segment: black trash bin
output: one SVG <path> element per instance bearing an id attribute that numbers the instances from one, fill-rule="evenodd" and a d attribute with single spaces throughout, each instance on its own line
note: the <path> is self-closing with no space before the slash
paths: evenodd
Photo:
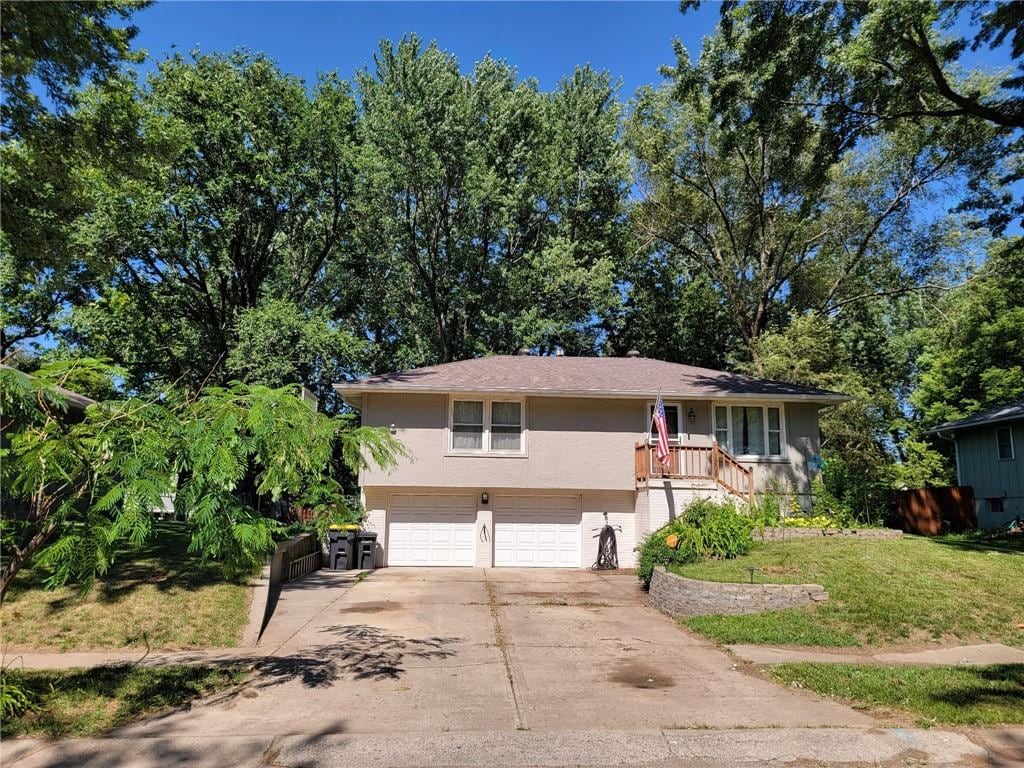
<path id="1" fill-rule="evenodd" d="M 328 568 L 335 570 L 345 570 L 357 567 L 356 560 L 357 555 L 356 544 L 357 531 L 351 530 L 328 530 L 329 550 Z"/>
<path id="2" fill-rule="evenodd" d="M 358 560 L 357 567 L 361 570 L 373 570 L 375 567 L 375 554 L 377 534 L 375 532 L 359 531 L 356 543 L 358 556 Z"/>

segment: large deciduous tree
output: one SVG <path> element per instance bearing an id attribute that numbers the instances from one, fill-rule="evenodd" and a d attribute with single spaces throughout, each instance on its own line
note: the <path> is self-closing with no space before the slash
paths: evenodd
<path id="1" fill-rule="evenodd" d="M 77 225 L 77 236 L 94 259 L 108 264 L 113 279 L 96 304 L 83 310 L 75 321 L 78 341 L 88 350 L 167 380 L 182 380 L 191 385 L 224 380 L 225 363 L 235 341 L 239 319 L 266 299 L 281 299 L 302 308 L 346 299 L 338 294 L 356 293 L 337 272 L 350 250 L 355 164 L 355 103 L 344 83 L 324 75 L 309 94 L 301 80 L 283 74 L 265 56 L 238 54 L 166 59 L 139 92 L 98 92 L 82 107 L 82 119 L 98 124 L 117 120 L 130 161 L 97 163 L 90 178 L 95 210 Z"/>
<path id="2" fill-rule="evenodd" d="M 922 331 L 923 350 L 919 360 L 919 384 L 911 399 L 923 421 L 930 426 L 969 415 L 980 410 L 1024 399 L 1024 238 L 1016 237 L 994 242 L 991 246 L 988 259 L 972 279 L 946 296 Z"/>
<path id="3" fill-rule="evenodd" d="M 836 146 L 847 146 L 859 140 L 883 134 L 902 124 L 915 124 L 936 120 L 986 128 L 981 135 L 988 148 L 967 169 L 968 194 L 960 202 L 962 209 L 980 212 L 986 225 L 998 233 L 1024 212 L 1024 201 L 1009 184 L 1024 175 L 1021 159 L 1024 142 L 1024 5 L 1013 0 L 943 0 L 856 2 L 783 0 L 772 2 L 730 0 L 721 4 L 720 37 L 731 54 L 716 71 L 724 86 L 718 90 L 725 102 L 738 80 L 757 84 L 757 98 L 749 105 L 752 119 L 762 119 L 789 105 L 800 104 L 816 110 L 826 124 Z M 1004 71 L 973 69 L 967 67 L 969 52 L 1009 52 L 1011 67 Z M 699 0 L 684 0 L 679 5 L 685 11 L 700 4 Z"/>
<path id="4" fill-rule="evenodd" d="M 761 105 L 771 84 L 736 67 L 736 51 L 759 33 L 751 20 L 737 14 L 728 33 L 709 37 L 696 64 L 681 47 L 669 87 L 641 90 L 626 135 L 638 161 L 643 195 L 633 216 L 638 236 L 652 258 L 669 262 L 680 280 L 697 273 L 709 278 L 731 314 L 749 355 L 757 355 L 757 339 L 764 333 L 785 324 L 789 312 L 811 312 L 827 317 L 870 298 L 922 290 L 942 275 L 942 254 L 951 242 L 941 228 L 929 231 L 914 218 L 914 204 L 931 204 L 938 190 L 964 178 L 965 169 L 978 161 L 995 134 L 981 125 L 936 120 L 902 123 L 868 141 L 847 142 L 813 102 L 822 83 L 789 82 L 770 111 Z"/>
<path id="5" fill-rule="evenodd" d="M 376 68 L 357 75 L 364 149 L 359 204 L 360 242 L 367 266 L 361 276 L 367 297 L 360 320 L 377 347 L 375 368 L 449 361 L 488 351 L 510 352 L 522 345 L 546 349 L 559 345 L 576 352 L 592 350 L 596 343 L 594 313 L 615 303 L 616 261 L 623 247 L 623 205 L 627 189 L 628 163 L 618 138 L 619 109 L 609 77 L 583 67 L 546 95 L 531 81 L 520 81 L 509 64 L 486 57 L 466 76 L 453 57 L 412 37 L 394 45 L 385 42 L 375 58 Z"/>
<path id="6" fill-rule="evenodd" d="M 103 270 L 74 247 L 74 222 L 89 211 L 87 180 L 78 172 L 90 153 L 109 150 L 108 134 L 102 131 L 89 137 L 83 136 L 74 110 L 83 81 L 100 88 L 116 79 L 123 63 L 141 60 L 142 54 L 131 49 L 136 27 L 116 25 L 147 3 L 140 0 L 118 0 L 114 2 L 9 2 L 0 15 L 0 73 L 4 97 L 0 130 L 0 204 L 4 207 L 0 235 L 0 357 L 32 343 L 54 330 L 69 307 L 89 299 L 103 275 Z"/>

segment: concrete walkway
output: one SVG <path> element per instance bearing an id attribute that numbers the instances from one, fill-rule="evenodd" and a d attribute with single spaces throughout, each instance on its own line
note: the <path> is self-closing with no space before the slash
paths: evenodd
<path id="1" fill-rule="evenodd" d="M 1 764 L 18 768 L 148 766 L 367 766 L 703 766 L 707 768 L 778 763 L 868 765 L 1002 765 L 961 731 L 883 729 L 871 716 L 806 691 L 785 688 L 750 674 L 736 660 L 646 605 L 635 577 L 596 574 L 588 571 L 529 569 L 394 569 L 376 572 L 357 584 L 353 575 L 321 572 L 283 589 L 273 618 L 257 648 L 150 655 L 142 663 L 252 660 L 255 670 L 246 684 L 196 702 L 192 706 L 122 728 L 102 738 L 48 743 L 18 739 L 3 743 Z M 1008 731 L 992 742 L 1009 755 L 1024 743 L 1024 732 Z M 65 660 L 85 664 L 94 655 L 65 655 Z"/>
<path id="2" fill-rule="evenodd" d="M 829 650 L 753 645 L 737 645 L 727 646 L 728 650 L 743 660 L 757 664 L 779 664 L 795 662 L 810 662 L 889 665 L 947 665 L 982 666 L 996 664 L 1024 664 L 1024 649 L 1015 648 L 1001 644 L 977 644 L 973 645 L 938 648 L 920 651 L 892 652 L 846 652 Z"/>

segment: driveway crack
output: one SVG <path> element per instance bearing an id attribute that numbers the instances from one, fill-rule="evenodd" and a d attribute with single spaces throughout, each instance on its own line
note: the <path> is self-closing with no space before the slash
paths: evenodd
<path id="1" fill-rule="evenodd" d="M 484 585 L 488 600 L 488 604 L 494 625 L 495 643 L 501 655 L 514 706 L 517 730 L 529 730 L 524 717 L 523 708 L 519 692 L 516 686 L 508 652 L 508 643 L 500 617 L 500 606 L 493 583 L 488 580 L 484 571 Z"/>

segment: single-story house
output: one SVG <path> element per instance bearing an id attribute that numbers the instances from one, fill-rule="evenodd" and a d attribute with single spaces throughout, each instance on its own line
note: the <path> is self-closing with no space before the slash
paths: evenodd
<path id="1" fill-rule="evenodd" d="M 1024 400 L 986 410 L 962 419 L 942 424 L 932 429 L 929 433 L 953 440 L 956 460 L 957 485 L 972 487 L 975 500 L 975 514 L 980 528 L 994 528 L 1005 524 L 1019 516 L 1024 517 L 1024 458 L 1020 455 L 1024 447 Z"/>
<path id="2" fill-rule="evenodd" d="M 388 427 L 412 455 L 389 472 L 374 467 L 361 472 L 359 480 L 369 528 L 378 533 L 380 565 L 589 567 L 596 561 L 599 532 L 606 522 L 615 528 L 620 567 L 632 567 L 636 541 L 664 524 L 694 497 L 750 499 L 770 485 L 789 489 L 806 509 L 810 503 L 810 483 L 819 450 L 818 411 L 850 398 L 834 392 L 630 355 L 625 357 L 491 356 L 381 375 L 335 385 L 347 403 L 361 412 L 362 424 Z M 659 391 L 663 399 L 671 444 L 668 460 L 659 463 L 650 439 L 653 410 Z"/>

